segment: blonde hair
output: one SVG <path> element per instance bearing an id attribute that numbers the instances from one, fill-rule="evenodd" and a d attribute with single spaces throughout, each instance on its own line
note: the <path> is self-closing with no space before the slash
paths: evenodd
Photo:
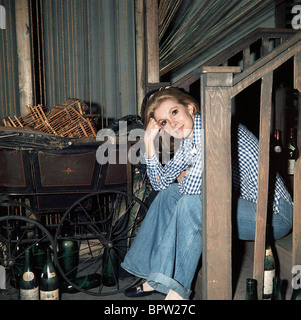
<path id="1" fill-rule="evenodd" d="M 189 104 L 193 106 L 194 110 L 193 114 L 199 113 L 199 105 L 197 101 L 190 95 L 175 88 L 169 87 L 169 88 L 158 91 L 151 95 L 146 103 L 145 107 L 143 111 L 144 113 L 144 124 L 146 128 L 151 118 L 153 118 L 155 110 L 165 101 L 170 99 L 174 101 L 175 103 L 183 105 L 184 107 L 188 107 Z"/>

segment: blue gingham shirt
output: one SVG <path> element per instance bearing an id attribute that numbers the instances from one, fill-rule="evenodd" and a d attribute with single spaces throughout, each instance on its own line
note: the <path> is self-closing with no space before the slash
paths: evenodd
<path id="1" fill-rule="evenodd" d="M 201 120 L 201 116 L 197 114 L 194 121 L 193 139 L 187 138 L 182 140 L 178 149 L 172 159 L 164 166 L 160 163 L 157 153 L 151 158 L 146 158 L 147 174 L 154 189 L 158 191 L 162 190 L 166 188 L 175 181 L 182 171 L 186 170 L 187 174 L 179 181 L 179 190 L 181 194 L 202 194 L 202 148 L 201 141 L 202 137 Z M 231 145 L 232 149 L 232 188 L 233 196 L 245 199 L 253 202 L 257 202 L 258 176 L 258 156 L 259 146 L 258 139 L 244 126 L 239 124 L 232 126 L 232 137 L 234 138 Z M 291 196 L 287 190 L 281 177 L 277 174 L 275 186 L 272 191 L 273 205 L 273 209 L 274 213 L 278 213 L 279 202 L 280 198 L 292 204 Z"/>

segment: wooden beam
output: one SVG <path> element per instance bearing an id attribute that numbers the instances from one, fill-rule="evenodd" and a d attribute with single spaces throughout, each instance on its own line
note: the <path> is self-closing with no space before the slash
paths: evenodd
<path id="1" fill-rule="evenodd" d="M 301 180 L 301 158 L 299 158 L 296 162 L 295 166 L 294 183 L 295 188 L 294 189 L 294 202 L 293 225 L 293 233 L 292 238 L 293 236 L 292 244 L 293 248 L 292 253 L 292 266 L 297 265 L 301 265 L 301 196 L 300 192 Z"/>
<path id="2" fill-rule="evenodd" d="M 300 193 L 301 179 L 301 158 L 300 156 L 295 165 L 294 184 L 294 203 L 293 226 L 293 240 L 292 247 L 293 245 L 292 256 L 292 265 L 301 265 L 301 197 Z M 301 150 L 301 52 L 298 52 L 294 58 L 294 88 L 299 91 L 298 102 L 298 115 L 299 113 L 298 122 L 297 141 L 298 145 L 298 149 Z"/>
<path id="3" fill-rule="evenodd" d="M 255 236 L 254 255 L 253 278 L 257 280 L 258 298 L 262 300 L 263 286 L 264 264 L 265 253 L 266 227 L 268 204 L 269 170 L 269 161 L 270 139 L 271 115 L 272 95 L 273 75 L 273 71 L 262 77 L 261 92 L 260 119 L 259 142 L 259 158 L 257 203 L 256 228 Z"/>
<path id="4" fill-rule="evenodd" d="M 203 182 L 202 190 L 203 194 L 203 268 L 202 299 L 210 299 L 228 300 L 232 299 L 232 259 L 231 254 L 232 242 L 231 219 L 232 178 L 231 167 L 231 96 L 233 75 L 230 68 L 220 67 L 221 72 L 205 70 L 201 75 L 201 92 L 202 128 L 204 129 L 203 146 L 204 153 Z"/>
<path id="5" fill-rule="evenodd" d="M 136 58 L 137 72 L 136 70 L 137 78 L 137 111 L 139 116 L 141 113 L 141 105 L 146 93 L 146 79 L 145 64 L 146 66 L 145 59 L 145 37 L 144 14 L 144 0 L 135 0 L 135 7 L 136 29 Z"/>
<path id="6" fill-rule="evenodd" d="M 159 69 L 159 38 L 158 5 L 158 0 L 146 0 L 146 11 L 147 33 L 147 63 L 148 67 L 147 82 L 150 83 L 156 83 L 160 82 Z"/>
<path id="7" fill-rule="evenodd" d="M 29 9 L 27 0 L 16 0 L 15 3 L 16 27 L 18 60 L 19 80 L 20 106 L 20 110 L 21 114 L 26 112 L 26 105 L 33 105 L 33 96 L 32 73 L 31 44 L 30 43 L 29 18 Z"/>

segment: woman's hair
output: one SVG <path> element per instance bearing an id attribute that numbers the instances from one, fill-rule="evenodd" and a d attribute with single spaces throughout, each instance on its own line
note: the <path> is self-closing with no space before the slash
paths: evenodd
<path id="1" fill-rule="evenodd" d="M 175 103 L 180 104 L 186 107 L 190 104 L 194 107 L 194 114 L 199 113 L 199 105 L 197 101 L 193 97 L 178 89 L 171 87 L 155 90 L 155 92 L 150 92 L 145 98 L 142 105 L 142 113 L 143 111 L 142 119 L 144 123 L 145 129 L 152 117 L 153 119 L 155 110 L 165 101 L 170 99 L 174 101 Z"/>

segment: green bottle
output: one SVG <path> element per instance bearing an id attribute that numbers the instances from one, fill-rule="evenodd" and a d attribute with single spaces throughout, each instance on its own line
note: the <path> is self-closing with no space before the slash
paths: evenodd
<path id="1" fill-rule="evenodd" d="M 273 253 L 271 246 L 271 227 L 267 225 L 267 233 L 266 250 L 264 262 L 264 273 L 263 294 L 263 299 L 266 300 L 271 299 L 273 290 L 273 279 L 275 276 L 275 261 Z"/>
<path id="2" fill-rule="evenodd" d="M 282 299 L 281 288 L 281 281 L 280 277 L 276 276 L 273 279 L 273 290 L 271 300 L 284 300 Z"/>
<path id="3" fill-rule="evenodd" d="M 66 239 L 63 239 L 59 241 L 59 256 L 60 264 L 62 267 L 66 275 L 70 280 L 76 278 L 77 270 L 79 259 L 79 249 L 77 241 L 68 240 L 66 235 Z"/>
<path id="4" fill-rule="evenodd" d="M 246 281 L 246 289 L 245 300 L 258 300 L 257 289 L 257 284 L 256 280 L 252 278 L 248 278 Z"/>
<path id="5" fill-rule="evenodd" d="M 117 283 L 118 275 L 118 269 L 119 267 L 118 258 L 115 252 L 111 247 L 110 245 L 104 249 L 103 258 L 103 281 L 102 279 L 103 285 L 110 287 L 113 286 Z"/>
<path id="6" fill-rule="evenodd" d="M 301 300 L 301 288 L 297 289 L 293 289 L 292 293 L 291 300 Z"/>
<path id="7" fill-rule="evenodd" d="M 94 273 L 96 274 L 90 274 L 85 276 L 77 277 L 73 282 L 78 286 L 86 290 L 94 288 L 99 287 L 101 283 L 101 276 L 102 275 Z M 78 290 L 68 283 L 67 283 L 64 281 L 61 286 L 61 290 L 62 292 L 72 294 L 78 292 Z"/>
<path id="8" fill-rule="evenodd" d="M 39 228 L 37 227 L 35 227 L 34 234 L 34 239 L 36 239 L 37 241 L 38 242 L 36 242 L 32 248 L 33 264 L 35 269 L 36 275 L 39 279 L 40 278 L 45 262 L 46 251 L 45 246 L 41 241 L 38 241 L 40 238 L 41 240 L 41 232 Z"/>
<path id="9" fill-rule="evenodd" d="M 39 288 L 38 279 L 35 274 L 34 272 L 34 268 L 31 266 L 30 257 L 31 252 L 29 248 L 25 248 L 25 263 L 23 272 L 20 281 L 20 299 L 23 300 L 39 300 Z"/>
<path id="10" fill-rule="evenodd" d="M 24 247 L 21 242 L 21 228 L 17 219 L 15 222 L 14 228 L 12 229 L 11 236 L 11 242 L 10 251 L 13 259 L 8 261 L 10 268 L 11 266 L 12 274 L 10 281 L 10 284 L 15 288 L 19 289 L 20 280 L 23 273 L 25 258 L 24 252 Z"/>
<path id="11" fill-rule="evenodd" d="M 59 300 L 59 283 L 58 276 L 54 267 L 49 250 L 47 247 L 46 260 L 40 280 L 40 299 L 43 300 Z"/>

